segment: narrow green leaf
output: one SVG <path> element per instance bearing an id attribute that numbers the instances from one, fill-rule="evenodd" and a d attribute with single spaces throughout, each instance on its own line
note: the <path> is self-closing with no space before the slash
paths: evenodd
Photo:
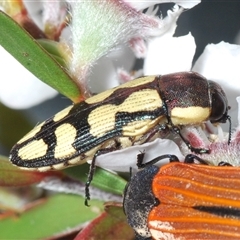
<path id="1" fill-rule="evenodd" d="M 80 91 L 77 85 L 57 62 L 39 45 L 35 39 L 34 39 L 12 19 L 0 10 L 0 45 L 3 47 L 12 55 L 26 68 L 41 80 L 55 89 L 72 100 L 73 102 L 77 102 L 80 97 Z"/>
<path id="2" fill-rule="evenodd" d="M 64 56 L 63 56 L 61 51 L 60 50 L 61 47 L 59 46 L 62 45 L 58 42 L 52 40 L 44 39 L 38 39 L 37 41 L 48 53 L 49 54 L 62 66 L 67 68 L 66 63 L 64 59 Z"/>
<path id="3" fill-rule="evenodd" d="M 94 174 L 92 182 L 92 185 L 102 190 L 115 194 L 122 195 L 125 187 L 127 183 L 127 181 L 116 174 L 113 173 L 103 169 L 97 167 Z M 89 171 L 90 165 L 88 164 L 84 164 L 82 165 L 70 168 L 64 169 L 63 172 L 69 176 L 70 176 L 82 181 L 82 182 L 86 182 L 87 180 L 87 176 Z"/>

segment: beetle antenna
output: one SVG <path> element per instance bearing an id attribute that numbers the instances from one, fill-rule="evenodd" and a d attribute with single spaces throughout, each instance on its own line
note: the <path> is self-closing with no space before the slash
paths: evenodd
<path id="1" fill-rule="evenodd" d="M 229 123 L 229 131 L 228 142 L 228 146 L 230 144 L 231 140 L 232 133 L 231 132 L 232 125 L 231 121 L 231 117 L 228 115 L 227 114 L 227 119 Z"/>

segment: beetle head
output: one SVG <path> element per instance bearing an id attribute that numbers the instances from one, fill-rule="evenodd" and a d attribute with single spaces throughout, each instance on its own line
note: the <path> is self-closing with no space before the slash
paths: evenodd
<path id="1" fill-rule="evenodd" d="M 211 104 L 211 112 L 209 120 L 212 122 L 210 123 L 218 123 L 216 122 L 224 123 L 229 119 L 228 112 L 229 109 L 228 102 L 225 92 L 223 90 L 220 85 L 213 81 L 208 81 L 209 83 L 209 92 Z"/>

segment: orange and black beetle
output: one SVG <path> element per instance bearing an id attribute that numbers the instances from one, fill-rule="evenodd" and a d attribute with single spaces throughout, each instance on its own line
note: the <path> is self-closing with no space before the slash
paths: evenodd
<path id="1" fill-rule="evenodd" d="M 136 239 L 182 239 L 240 239 L 240 172 L 237 167 L 227 166 L 212 166 L 201 164 L 190 164 L 179 162 L 172 162 L 161 167 L 147 164 L 145 168 L 132 177 L 125 190 L 124 199 L 124 210 L 127 216 L 128 222 L 135 231 L 136 235 Z"/>

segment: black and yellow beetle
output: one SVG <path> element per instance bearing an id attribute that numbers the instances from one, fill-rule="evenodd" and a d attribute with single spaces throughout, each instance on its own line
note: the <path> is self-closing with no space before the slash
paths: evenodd
<path id="1" fill-rule="evenodd" d="M 96 156 L 108 152 L 128 147 L 134 145 L 138 145 L 153 140 L 159 133 L 164 125 L 178 133 L 192 151 L 200 153 L 208 151 L 204 149 L 197 149 L 191 146 L 182 136 L 180 132 L 179 126 L 190 125 L 198 125 L 205 121 L 209 120 L 214 123 L 219 122 L 225 123 L 228 118 L 230 122 L 228 114 L 228 102 L 225 94 L 221 87 L 213 81 L 209 81 L 202 76 L 194 72 L 180 72 L 166 75 L 142 77 L 129 82 L 94 96 L 84 101 L 67 108 L 37 126 L 19 141 L 16 144 L 12 149 L 10 155 L 10 160 L 13 164 L 25 169 L 42 171 L 62 169 L 71 165 L 81 164 L 92 159 L 91 167 L 87 184 L 87 192 L 93 174 Z"/>

